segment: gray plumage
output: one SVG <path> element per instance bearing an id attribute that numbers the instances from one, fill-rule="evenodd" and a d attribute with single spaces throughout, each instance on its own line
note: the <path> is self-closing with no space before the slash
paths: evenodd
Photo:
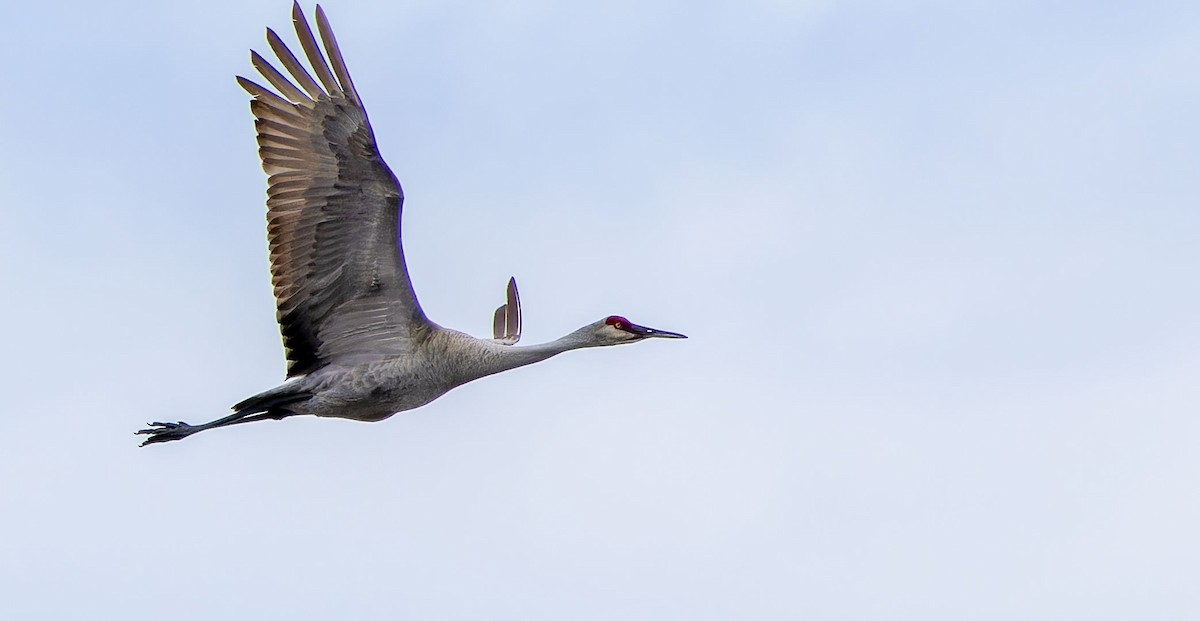
<path id="1" fill-rule="evenodd" d="M 493 315 L 493 339 L 479 339 L 440 326 L 426 318 L 409 280 L 400 235 L 400 215 L 404 197 L 399 182 L 381 158 L 367 117 L 322 7 L 315 9 L 320 46 L 297 2 L 293 7 L 293 20 L 300 46 L 316 77 L 308 71 L 274 31 L 267 29 L 268 43 L 291 79 L 254 51 L 250 62 L 275 91 L 239 76 L 236 81 L 251 94 L 260 155 L 268 180 L 267 219 L 272 281 L 287 360 L 288 382 L 233 405 L 234 414 L 202 425 L 156 422 L 137 433 L 149 436 L 142 445 L 181 439 L 208 428 L 305 414 L 373 422 L 426 404 L 453 388 L 485 376 L 540 361 L 572 349 L 628 343 L 653 337 L 680 338 L 684 335 L 641 327 L 619 316 L 608 317 L 542 345 L 514 347 L 521 335 L 521 308 L 515 279 L 509 279 L 505 302 Z"/>

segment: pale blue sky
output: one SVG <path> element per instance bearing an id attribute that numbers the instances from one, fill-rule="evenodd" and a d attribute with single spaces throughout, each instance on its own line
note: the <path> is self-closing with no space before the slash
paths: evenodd
<path id="1" fill-rule="evenodd" d="M 0 10 L 7 96 L 0 98 L 0 273 L 9 295 L 0 309 L 7 353 L 0 365 L 0 618 L 555 620 L 665 619 L 1166 620 L 1200 618 L 1200 415 L 1200 6 L 1192 2 L 858 1 L 854 2 L 326 2 L 384 155 L 406 188 L 405 245 L 421 304 L 438 323 L 485 336 L 509 275 L 520 280 L 529 342 L 546 341 L 613 312 L 692 339 L 586 351 L 468 385 L 429 405 L 378 424 L 296 419 L 205 433 L 185 442 L 139 449 L 133 432 L 148 420 L 208 420 L 284 375 L 267 273 L 263 189 L 246 97 L 232 75 L 250 75 L 247 47 L 266 50 L 262 28 L 289 29 L 287 1 L 154 5 L 140 2 L 9 4 Z"/>

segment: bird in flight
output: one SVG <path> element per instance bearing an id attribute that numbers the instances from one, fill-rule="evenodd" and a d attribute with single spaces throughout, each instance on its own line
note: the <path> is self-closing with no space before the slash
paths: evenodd
<path id="1" fill-rule="evenodd" d="M 252 64 L 274 90 L 239 76 L 236 81 L 251 95 L 261 161 L 268 176 L 267 219 L 272 281 L 288 364 L 286 382 L 235 404 L 231 415 L 201 425 L 157 421 L 136 433 L 148 436 L 142 445 L 179 440 L 203 430 L 263 420 L 309 415 L 374 422 L 429 403 L 455 387 L 486 376 L 541 361 L 569 350 L 637 342 L 652 338 L 687 338 L 682 334 L 640 326 L 619 315 L 608 316 L 553 341 L 533 346 L 515 346 L 521 336 L 521 309 L 515 278 L 508 281 L 505 303 L 494 312 L 492 339 L 481 339 L 435 324 L 422 310 L 409 279 L 400 238 L 400 220 L 404 196 L 398 180 L 381 158 L 366 112 L 321 6 L 315 8 L 319 43 L 297 1 L 292 16 L 300 46 L 314 73 L 310 74 L 274 31 L 267 29 L 268 43 L 290 78 L 252 50 Z"/>

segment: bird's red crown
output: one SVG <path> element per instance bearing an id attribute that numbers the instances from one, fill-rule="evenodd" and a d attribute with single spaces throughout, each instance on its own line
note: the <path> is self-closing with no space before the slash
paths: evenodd
<path id="1" fill-rule="evenodd" d="M 613 315 L 606 318 L 605 323 L 618 329 L 625 330 L 632 322 L 621 316 Z"/>

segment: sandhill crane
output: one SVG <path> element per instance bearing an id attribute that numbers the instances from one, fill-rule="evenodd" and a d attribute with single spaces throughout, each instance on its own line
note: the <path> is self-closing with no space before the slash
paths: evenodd
<path id="1" fill-rule="evenodd" d="M 400 239 L 400 213 L 404 197 L 400 185 L 379 154 L 367 115 L 322 8 L 316 7 L 316 20 L 325 56 L 297 2 L 293 5 L 293 20 L 300 45 L 316 76 L 315 80 L 272 29 L 266 30 L 269 43 L 291 80 L 252 50 L 252 64 L 275 91 L 239 76 L 236 81 L 251 94 L 261 160 L 268 179 L 268 232 L 272 280 L 288 365 L 287 382 L 235 404 L 231 415 L 201 425 L 157 421 L 137 433 L 149 436 L 142 445 L 183 439 L 206 429 L 304 414 L 375 422 L 428 403 L 456 387 L 476 379 L 544 360 L 568 350 L 636 342 L 650 338 L 687 338 L 681 334 L 643 327 L 620 316 L 609 316 L 546 344 L 515 347 L 521 335 L 521 309 L 515 279 L 508 281 L 505 303 L 494 312 L 493 339 L 480 339 L 437 325 L 425 316 L 410 283 Z"/>

